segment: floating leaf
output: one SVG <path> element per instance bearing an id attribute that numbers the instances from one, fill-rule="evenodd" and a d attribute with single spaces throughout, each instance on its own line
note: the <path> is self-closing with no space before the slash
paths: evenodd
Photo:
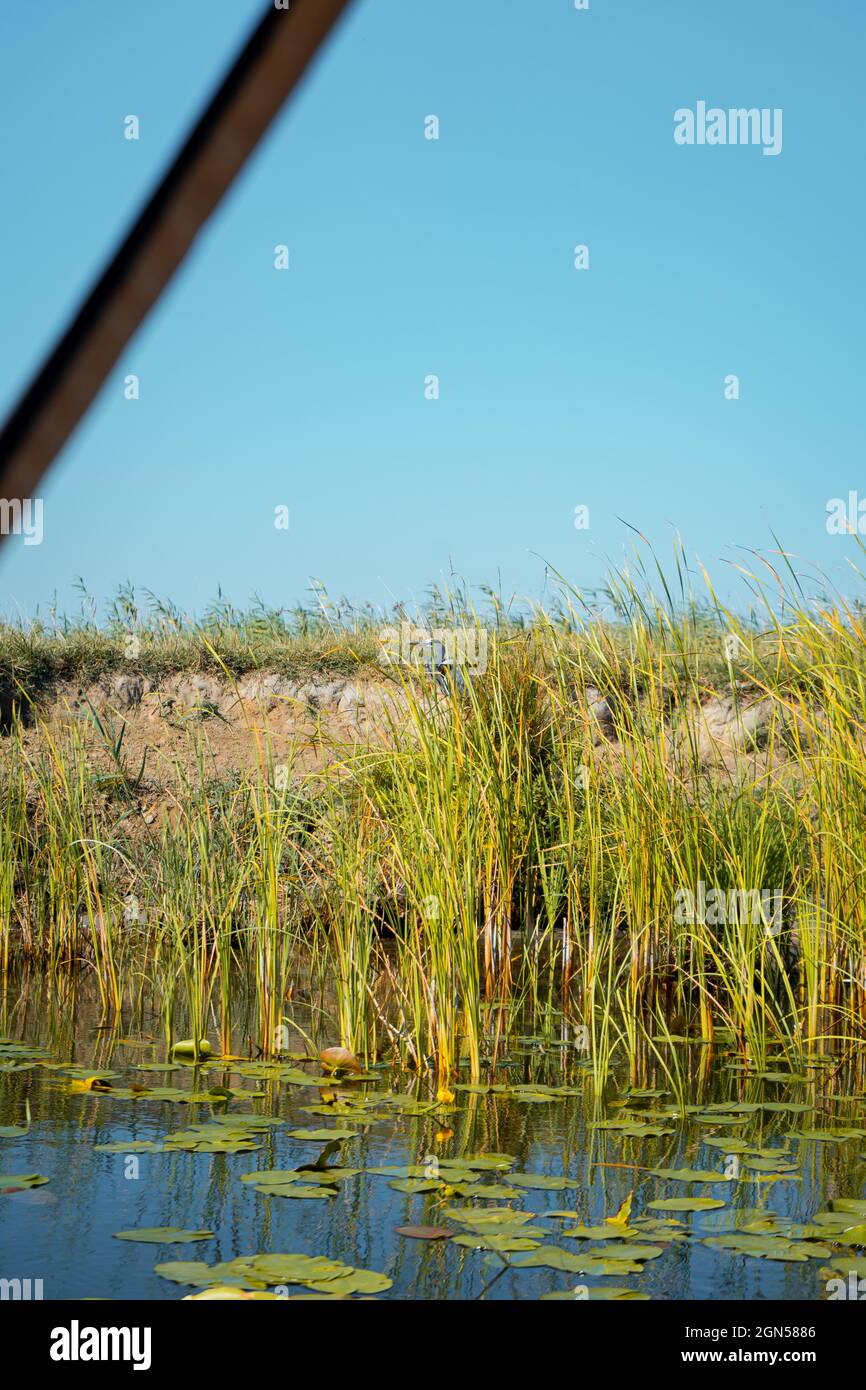
<path id="1" fill-rule="evenodd" d="M 489 1154 L 476 1156 L 462 1156 L 458 1158 L 444 1159 L 439 1160 L 440 1167 L 452 1167 L 477 1171 L 506 1171 L 511 1168 L 516 1160 L 511 1156 L 506 1154 Z"/>
<path id="2" fill-rule="evenodd" d="M 788 1173 L 798 1171 L 798 1164 L 787 1162 L 787 1156 L 770 1158 L 749 1156 L 742 1159 L 743 1166 L 749 1171 L 776 1173 Z"/>
<path id="3" fill-rule="evenodd" d="M 866 1278 L 866 1256 L 846 1257 L 831 1258 L 828 1262 L 830 1268 L 845 1275 L 852 1273 L 861 1278 Z"/>
<path id="4" fill-rule="evenodd" d="M 805 1129 L 791 1133 L 791 1137 L 810 1141 L 832 1143 L 841 1143 L 864 1137 L 864 1131 L 859 1129 L 839 1129 L 827 1130 Z"/>
<path id="5" fill-rule="evenodd" d="M 240 1287 L 253 1290 L 265 1288 L 269 1285 L 298 1284 L 329 1295 L 342 1296 L 354 1293 L 374 1294 L 390 1288 L 392 1282 L 387 1276 L 370 1271 L 358 1270 L 348 1265 L 319 1256 L 274 1253 L 239 1257 L 231 1261 L 210 1266 L 201 1262 L 168 1262 L 154 1267 L 157 1274 L 174 1282 L 209 1287 Z"/>
<path id="6" fill-rule="evenodd" d="M 296 1200 L 313 1199 L 326 1199 L 337 1195 L 337 1186 L 278 1183 L 271 1184 L 265 1183 L 259 1183 L 255 1185 L 255 1190 L 266 1196 L 277 1196 L 283 1198 Z"/>
<path id="7" fill-rule="evenodd" d="M 181 1301 L 234 1301 L 239 1300 L 248 1301 L 252 1300 L 261 1301 L 284 1301 L 281 1295 L 268 1292 L 264 1290 L 247 1290 L 225 1285 L 216 1285 L 203 1289 L 199 1293 L 185 1295 Z"/>
<path id="8" fill-rule="evenodd" d="M 446 1218 L 476 1229 L 495 1228 L 499 1226 L 522 1225 L 534 1220 L 534 1214 L 515 1210 L 511 1208 L 494 1208 L 448 1207 L 443 1213 Z"/>
<path id="9" fill-rule="evenodd" d="M 0 1175 L 0 1195 L 30 1189 L 48 1183 L 48 1178 L 38 1174 L 24 1174 L 22 1175 Z"/>
<path id="10" fill-rule="evenodd" d="M 383 1292 L 392 1287 L 392 1280 L 385 1275 L 371 1271 L 353 1270 L 346 1274 L 323 1282 L 307 1281 L 307 1287 L 327 1294 L 344 1296 L 354 1294 L 372 1295 Z"/>
<path id="11" fill-rule="evenodd" d="M 637 1228 L 628 1226 L 618 1227 L 608 1222 L 607 1224 L 592 1226 L 579 1225 L 562 1231 L 563 1237 L 596 1241 L 626 1239 L 639 1233 Z"/>
<path id="12" fill-rule="evenodd" d="M 540 1295 L 540 1301 L 650 1301 L 650 1294 L 624 1288 L 605 1286 L 592 1287 L 586 1286 L 580 1286 L 573 1290 L 551 1292 Z"/>
<path id="13" fill-rule="evenodd" d="M 25 1099 L 25 1109 L 26 1123 L 22 1126 L 12 1126 L 0 1127 L 0 1138 L 9 1139 L 13 1139 L 26 1136 L 29 1132 L 31 1121 L 31 1113 L 29 1099 Z"/>
<path id="14" fill-rule="evenodd" d="M 520 1255 L 511 1262 L 513 1268 L 532 1268 L 543 1267 L 567 1272 L 584 1273 L 587 1257 L 574 1254 L 558 1247 L 545 1245 L 533 1251 Z"/>
<path id="15" fill-rule="evenodd" d="M 714 1210 L 723 1208 L 726 1204 L 723 1200 L 703 1197 L 685 1197 L 683 1198 L 674 1198 L 651 1201 L 647 1205 L 649 1209 L 686 1212 Z"/>
<path id="16" fill-rule="evenodd" d="M 398 1226 L 394 1228 L 396 1233 L 406 1238 L 430 1241 L 449 1239 L 455 1234 L 451 1228 L 439 1226 Z"/>
<path id="17" fill-rule="evenodd" d="M 360 1132 L 346 1129 L 330 1129 L 301 1129 L 289 1131 L 289 1137 L 298 1140 L 306 1141 L 325 1142 L 331 1140 L 343 1141 L 359 1137 Z"/>
<path id="18" fill-rule="evenodd" d="M 171 1281 L 183 1284 L 201 1284 L 205 1285 L 218 1282 L 213 1267 L 204 1262 L 193 1261 L 189 1262 L 171 1261 L 155 1266 L 155 1271 L 158 1275 Z"/>
<path id="19" fill-rule="evenodd" d="M 580 1185 L 577 1181 L 563 1177 L 538 1174 L 519 1173 L 509 1175 L 509 1180 L 513 1185 L 530 1189 L 549 1190 L 577 1189 Z"/>
<path id="20" fill-rule="evenodd" d="M 687 1182 L 713 1183 L 720 1182 L 729 1182 L 733 1180 L 732 1176 L 710 1170 L 704 1170 L 684 1168 L 680 1169 L 655 1168 L 650 1170 L 654 1176 L 668 1180 L 675 1180 Z"/>
<path id="21" fill-rule="evenodd" d="M 452 1244 L 478 1249 L 484 1249 L 502 1252 L 529 1251 L 539 1247 L 539 1240 L 515 1233 L 499 1232 L 486 1235 L 479 1232 L 472 1232 L 466 1234 L 454 1235 Z"/>
<path id="22" fill-rule="evenodd" d="M 861 1247 L 866 1246 L 866 1224 L 860 1224 L 855 1226 L 846 1228 L 844 1232 L 844 1243 L 850 1245 Z"/>
<path id="23" fill-rule="evenodd" d="M 703 1243 L 714 1248 L 731 1250 L 735 1254 L 786 1261 L 802 1262 L 810 1258 L 825 1258 L 832 1253 L 828 1247 L 806 1243 L 796 1243 L 786 1238 L 770 1235 L 748 1234 L 743 1232 L 703 1238 Z"/>
<path id="24" fill-rule="evenodd" d="M 121 1240 L 136 1241 L 147 1243 L 184 1243 L 210 1239 L 214 1238 L 214 1232 L 209 1230 L 190 1230 L 177 1227 L 156 1227 L 128 1230 L 114 1233 L 114 1237 Z"/>
<path id="25" fill-rule="evenodd" d="M 509 1200 L 521 1198 L 524 1194 L 520 1189 L 497 1183 L 457 1182 L 459 1183 L 451 1183 L 451 1191 L 460 1196 L 471 1197 L 487 1201 L 494 1200 Z"/>
<path id="26" fill-rule="evenodd" d="M 536 1250 L 517 1255 L 510 1261 L 512 1269 L 540 1267 L 575 1273 L 585 1273 L 606 1275 L 610 1276 L 642 1272 L 642 1264 L 633 1260 L 608 1257 L 599 1252 L 589 1252 L 582 1254 L 573 1254 L 554 1246 L 541 1246 Z"/>
<path id="27" fill-rule="evenodd" d="M 832 1199 L 830 1205 L 833 1213 L 858 1215 L 866 1218 L 866 1200 L 843 1198 Z"/>
<path id="28" fill-rule="evenodd" d="M 125 1154 L 141 1152 L 163 1152 L 163 1146 L 160 1142 L 139 1140 L 140 1141 L 120 1141 L 94 1146 L 93 1153 L 120 1153 Z"/>

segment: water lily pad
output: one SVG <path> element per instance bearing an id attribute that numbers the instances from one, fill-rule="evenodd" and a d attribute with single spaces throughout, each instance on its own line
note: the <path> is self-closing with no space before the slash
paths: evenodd
<path id="1" fill-rule="evenodd" d="M 617 1246 L 610 1252 L 613 1257 L 619 1260 L 641 1262 L 653 1260 L 661 1256 L 664 1252 L 664 1247 L 654 1244 L 642 1244 L 638 1243 L 632 1244 L 626 1242 Z M 592 1251 L 593 1256 L 602 1252 Z"/>
<path id="2" fill-rule="evenodd" d="M 102 1153 L 125 1154 L 141 1152 L 163 1152 L 163 1146 L 161 1142 L 140 1140 L 136 1141 L 119 1141 L 93 1146 L 93 1153 Z"/>
<path id="3" fill-rule="evenodd" d="M 832 1212 L 842 1214 L 849 1214 L 861 1216 L 866 1219 L 866 1200 L 846 1198 L 838 1198 L 832 1200 L 830 1204 Z"/>
<path id="4" fill-rule="evenodd" d="M 407 1178 L 393 1180 L 388 1183 L 389 1187 L 397 1191 L 413 1195 L 421 1194 L 439 1190 L 442 1185 L 439 1179 Z"/>
<path id="5" fill-rule="evenodd" d="M 626 1239 L 639 1233 L 637 1228 L 628 1226 L 619 1227 L 612 1223 L 591 1226 L 580 1225 L 562 1230 L 562 1236 L 570 1238 L 596 1241 Z"/>
<path id="6" fill-rule="evenodd" d="M 549 1268 L 565 1272 L 584 1273 L 587 1258 L 551 1245 L 544 1245 L 535 1250 L 520 1255 L 510 1262 L 513 1268 Z"/>
<path id="7" fill-rule="evenodd" d="M 353 1270 L 349 1273 L 322 1282 L 306 1281 L 307 1288 L 334 1295 L 347 1295 L 356 1294 L 371 1295 L 383 1292 L 392 1287 L 393 1281 L 385 1275 L 371 1271 Z"/>
<path id="8" fill-rule="evenodd" d="M 336 1296 L 346 1296 L 354 1293 L 375 1294 L 390 1288 L 392 1282 L 387 1276 L 371 1271 L 360 1270 L 322 1256 L 274 1253 L 239 1257 L 231 1261 L 210 1265 L 200 1262 L 168 1262 L 154 1267 L 157 1274 L 174 1282 L 208 1287 L 221 1286 L 261 1289 L 274 1285 L 300 1284 L 314 1291 Z"/>
<path id="9" fill-rule="evenodd" d="M 802 1262 L 812 1258 L 825 1258 L 832 1254 L 828 1247 L 802 1242 L 794 1242 L 786 1238 L 767 1234 L 761 1235 L 738 1232 L 725 1235 L 704 1238 L 702 1243 L 716 1248 L 729 1250 L 733 1253 L 759 1258 L 787 1261 Z"/>
<path id="10" fill-rule="evenodd" d="M 523 1212 L 509 1208 L 492 1208 L 450 1207 L 445 1209 L 443 1215 L 448 1219 L 475 1229 L 495 1228 L 500 1226 L 521 1225 L 528 1223 L 534 1219 L 534 1213 Z"/>
<path id="11" fill-rule="evenodd" d="M 475 1171 L 506 1171 L 512 1167 L 516 1160 L 512 1156 L 505 1154 L 487 1154 L 489 1155 L 461 1156 L 459 1158 L 439 1159 L 440 1168 L 445 1167 L 464 1169 Z"/>
<path id="12" fill-rule="evenodd" d="M 334 1140 L 343 1141 L 359 1137 L 360 1132 L 346 1129 L 300 1129 L 289 1131 L 289 1137 L 297 1140 L 323 1142 Z"/>
<path id="13" fill-rule="evenodd" d="M 538 1248 L 540 1244 L 540 1240 L 511 1232 L 498 1232 L 487 1235 L 477 1232 L 471 1232 L 463 1234 L 455 1235 L 452 1244 L 467 1246 L 471 1248 L 505 1252 L 528 1251 Z"/>
<path id="14" fill-rule="evenodd" d="M 714 1210 L 723 1208 L 726 1204 L 723 1200 L 704 1197 L 685 1197 L 681 1198 L 660 1199 L 647 1203 L 648 1209 L 685 1212 Z"/>
<path id="15" fill-rule="evenodd" d="M 580 1286 L 575 1289 L 551 1292 L 540 1295 L 540 1301 L 650 1301 L 650 1294 L 626 1288 L 603 1286 L 596 1287 Z"/>
<path id="16" fill-rule="evenodd" d="M 48 1183 L 48 1178 L 38 1174 L 9 1175 L 0 1175 L 0 1195 L 30 1189 Z"/>
<path id="17" fill-rule="evenodd" d="M 654 1176 L 668 1180 L 675 1180 L 687 1182 L 702 1183 L 730 1182 L 734 1179 L 729 1175 L 709 1170 L 705 1170 L 684 1168 L 680 1169 L 655 1168 L 650 1170 Z"/>
<path id="18" fill-rule="evenodd" d="M 866 1278 L 866 1256 L 843 1256 L 828 1260 L 829 1268 L 845 1275 L 853 1273 L 859 1278 Z"/>
<path id="19" fill-rule="evenodd" d="M 247 1290 L 226 1285 L 217 1285 L 202 1289 L 199 1293 L 185 1295 L 181 1301 L 284 1301 L 281 1295 L 272 1293 L 265 1290 Z"/>
<path id="20" fill-rule="evenodd" d="M 449 1181 L 450 1189 L 459 1196 L 470 1197 L 487 1201 L 494 1200 L 509 1200 L 521 1198 L 524 1194 L 520 1189 L 497 1183 L 453 1183 Z"/>
<path id="21" fill-rule="evenodd" d="M 769 1158 L 745 1156 L 741 1161 L 743 1166 L 750 1171 L 774 1173 L 790 1173 L 799 1171 L 798 1165 L 787 1160 L 787 1156 Z"/>
<path id="22" fill-rule="evenodd" d="M 455 1234 L 451 1228 L 439 1226 L 427 1225 L 429 1226 L 398 1226 L 394 1228 L 396 1233 L 406 1238 L 430 1241 L 449 1239 Z"/>
<path id="23" fill-rule="evenodd" d="M 164 1278 L 180 1284 L 205 1285 L 218 1282 L 214 1267 L 199 1261 L 184 1262 L 178 1261 L 170 1261 L 155 1266 L 155 1273 Z"/>
<path id="24" fill-rule="evenodd" d="M 542 1174 L 519 1173 L 509 1175 L 509 1182 L 515 1186 L 531 1189 L 546 1190 L 553 1190 L 576 1189 L 581 1185 L 575 1180 L 560 1176 L 554 1176 Z"/>
<path id="25" fill-rule="evenodd" d="M 792 1133 L 791 1137 L 814 1142 L 837 1143 L 849 1142 L 853 1140 L 864 1136 L 864 1131 L 857 1129 L 837 1129 L 829 1130 L 803 1129 Z"/>
<path id="26" fill-rule="evenodd" d="M 541 1246 L 536 1250 L 514 1256 L 510 1263 L 513 1269 L 540 1267 L 575 1273 L 585 1273 L 612 1276 L 642 1272 L 642 1263 L 632 1260 L 606 1256 L 600 1253 L 592 1252 L 573 1254 L 554 1246 Z"/>
<path id="27" fill-rule="evenodd" d="M 277 1196 L 282 1198 L 295 1200 L 314 1199 L 325 1199 L 337 1196 L 337 1186 L 297 1183 L 267 1183 L 263 1182 L 255 1184 L 255 1190 L 265 1196 Z"/>
<path id="28" fill-rule="evenodd" d="M 156 1227 L 128 1230 L 114 1233 L 114 1238 L 130 1241 L 136 1241 L 146 1243 L 186 1243 L 196 1241 L 213 1239 L 215 1232 L 208 1230 L 192 1230 L 175 1227 Z"/>

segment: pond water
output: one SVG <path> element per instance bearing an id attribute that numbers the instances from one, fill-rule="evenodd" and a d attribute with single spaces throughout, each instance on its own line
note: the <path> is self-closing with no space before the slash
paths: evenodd
<path id="1" fill-rule="evenodd" d="M 547 1294 L 594 1298 L 618 1289 L 659 1299 L 823 1299 L 850 1267 L 865 1275 L 866 1111 L 862 1082 L 825 1058 L 795 1074 L 778 1058 L 767 1063 L 765 1076 L 746 1076 L 737 1053 L 684 1042 L 661 1053 L 671 1073 L 685 1079 L 685 1116 L 659 1060 L 616 1072 L 596 1103 L 589 1062 L 551 1036 L 516 1039 L 500 1057 L 488 1090 L 466 1090 L 462 1074 L 454 1083 L 454 1104 L 437 1103 L 426 1080 L 378 1066 L 363 1080 L 327 1080 L 318 1061 L 176 1063 L 171 1071 L 155 1015 L 123 1033 L 98 1029 L 94 1005 L 73 999 L 60 1009 L 41 1008 L 38 999 L 25 1011 L 7 1009 L 0 1047 L 0 1128 L 26 1131 L 0 1138 L 0 1279 L 41 1280 L 44 1299 L 178 1299 L 212 1283 L 276 1288 L 282 1296 L 337 1291 L 408 1299 L 535 1299 Z M 346 1266 L 279 1264 L 211 1273 L 200 1267 L 266 1253 L 314 1256 Z M 116 1238 L 116 1232 L 165 1227 L 211 1233 L 201 1240 L 156 1244 Z M 705 1198 L 725 1205 L 695 1210 L 652 1208 L 650 1202 Z M 308 1167 L 320 1159 L 331 1131 L 350 1134 L 320 1160 L 340 1170 L 336 1177 Z M 397 1227 L 445 1227 L 452 1238 L 420 1239 Z M 664 1175 L 658 1169 L 713 1172 L 713 1182 Z M 279 1169 L 270 1192 L 244 1178 Z M 419 1165 L 408 1175 L 371 1169 Z M 707 1244 L 734 1235 L 739 1249 Z M 88 1089 L 96 1072 L 109 1090 Z M 562 1261 L 564 1269 L 534 1264 L 539 1259 Z"/>

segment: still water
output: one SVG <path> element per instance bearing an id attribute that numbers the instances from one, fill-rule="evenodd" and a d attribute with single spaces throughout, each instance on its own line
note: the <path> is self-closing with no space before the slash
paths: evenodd
<path id="1" fill-rule="evenodd" d="M 534 1299 L 555 1293 L 591 1298 L 611 1288 L 663 1299 L 826 1299 L 849 1266 L 863 1273 L 865 1215 L 812 1222 L 840 1199 L 857 1205 L 866 1194 L 863 1080 L 840 1071 L 834 1059 L 813 1060 L 792 1076 L 789 1063 L 771 1057 L 762 1076 L 746 1075 L 736 1052 L 682 1042 L 638 1071 L 618 1070 L 596 1102 L 588 1060 L 556 1040 L 526 1033 L 501 1054 L 484 1090 L 463 1089 L 467 1077 L 456 1078 L 453 1104 L 437 1104 L 425 1080 L 377 1066 L 362 1080 L 328 1081 L 317 1060 L 216 1060 L 199 1067 L 167 1057 L 156 1014 L 121 1032 L 99 1029 L 94 1005 L 77 998 L 58 1011 L 37 998 L 7 1009 L 0 1035 L 0 1128 L 26 1131 L 0 1138 L 0 1279 L 41 1280 L 44 1299 L 180 1299 L 209 1281 L 199 1268 L 258 1254 L 304 1254 L 383 1276 L 354 1291 L 385 1299 Z M 118 1239 L 116 1232 L 165 1227 L 210 1233 L 201 1241 L 157 1244 Z M 586 1258 L 589 1271 L 519 1263 L 552 1251 Z M 154 1267 L 196 1261 L 198 1283 L 163 1277 Z M 724 1204 L 706 1209 L 651 1208 L 648 1203 L 687 1198 Z M 755 1242 L 746 1252 L 705 1243 L 732 1234 Z M 421 1239 L 397 1230 L 424 1226 L 452 1232 L 451 1238 Z M 243 1178 L 279 1169 L 278 1194 Z M 264 1281 L 293 1297 L 309 1289 L 276 1276 Z M 658 1174 L 658 1169 L 719 1174 L 713 1182 Z M 265 1287 L 234 1270 L 211 1282 Z M 161 1148 L 178 1133 L 198 1150 Z M 673 1093 L 672 1076 L 682 1078 L 686 1114 Z M 602 1272 L 598 1261 L 613 1258 L 613 1273 Z"/>

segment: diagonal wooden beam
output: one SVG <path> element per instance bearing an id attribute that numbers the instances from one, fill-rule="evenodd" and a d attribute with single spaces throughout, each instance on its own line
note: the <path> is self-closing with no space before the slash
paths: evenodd
<path id="1" fill-rule="evenodd" d="M 351 0 L 291 0 L 288 10 L 271 3 L 136 222 L 8 418 L 0 432 L 0 497 L 10 501 L 32 497 L 40 480 L 82 419 L 125 347 L 172 278 L 199 233 L 243 167 Z"/>

